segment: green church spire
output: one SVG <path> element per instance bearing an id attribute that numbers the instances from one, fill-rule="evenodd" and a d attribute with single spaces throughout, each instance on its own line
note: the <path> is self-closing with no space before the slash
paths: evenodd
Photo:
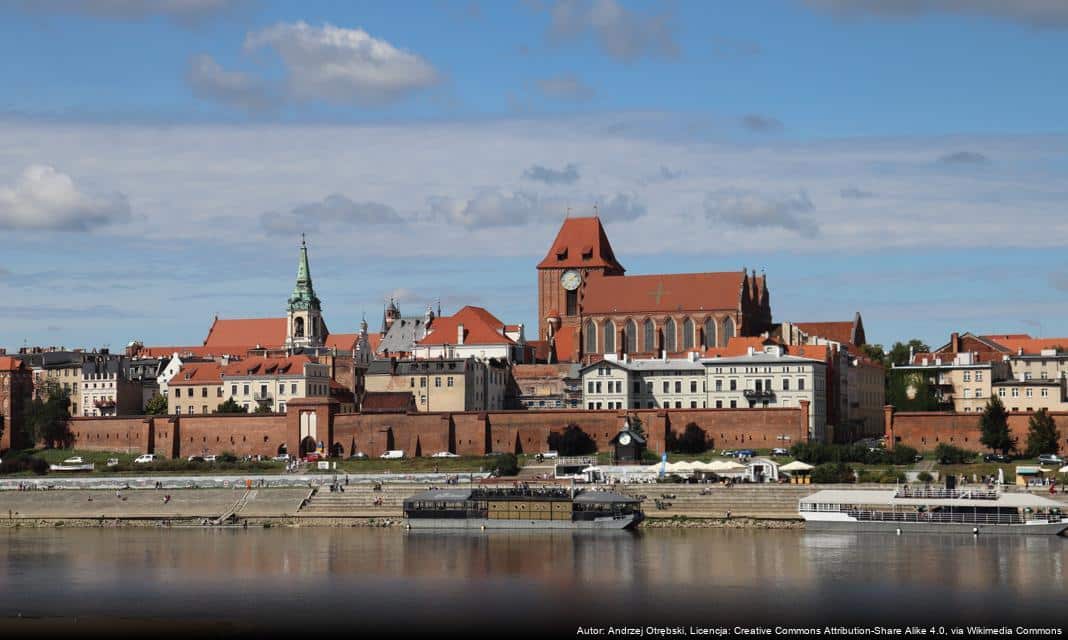
<path id="1" fill-rule="evenodd" d="M 288 307 L 289 311 L 300 310 L 320 310 L 320 302 L 314 291 L 309 266 L 305 239 L 303 232 L 295 287 L 291 296 L 288 301 Z"/>

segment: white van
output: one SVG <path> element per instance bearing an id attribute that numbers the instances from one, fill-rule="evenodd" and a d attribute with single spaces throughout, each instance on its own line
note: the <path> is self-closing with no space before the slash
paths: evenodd
<path id="1" fill-rule="evenodd" d="M 404 450 L 388 450 L 379 457 L 382 459 L 400 459 L 404 458 Z"/>
<path id="2" fill-rule="evenodd" d="M 134 459 L 134 463 L 142 464 L 155 462 L 157 458 L 156 458 L 155 454 L 143 454 Z"/>

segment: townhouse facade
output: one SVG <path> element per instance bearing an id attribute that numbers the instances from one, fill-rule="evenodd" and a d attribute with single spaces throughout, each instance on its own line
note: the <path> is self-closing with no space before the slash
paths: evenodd
<path id="1" fill-rule="evenodd" d="M 371 363 L 365 376 L 365 387 L 368 392 L 411 392 L 415 397 L 417 410 L 421 412 L 498 410 L 505 408 L 505 395 L 509 384 L 510 372 L 506 362 L 498 360 L 482 360 L 472 357 L 461 359 L 455 358 L 375 360 Z"/>

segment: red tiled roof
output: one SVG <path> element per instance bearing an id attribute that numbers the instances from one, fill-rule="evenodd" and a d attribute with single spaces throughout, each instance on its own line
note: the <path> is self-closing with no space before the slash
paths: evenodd
<path id="1" fill-rule="evenodd" d="M 361 412 L 373 413 L 404 412 L 410 408 L 414 408 L 415 403 L 413 394 L 410 392 L 365 392 L 361 407 Z"/>
<path id="2" fill-rule="evenodd" d="M 734 357 L 747 354 L 750 347 L 758 352 L 762 352 L 765 344 L 765 342 L 779 344 L 776 340 L 767 339 L 760 337 L 743 337 L 735 336 L 730 338 L 727 345 L 722 347 L 713 347 L 706 350 L 703 355 L 705 357 Z"/>
<path id="3" fill-rule="evenodd" d="M 381 342 L 382 338 L 382 334 L 378 333 L 368 333 L 368 340 L 371 352 L 372 353 L 376 353 Z"/>
<path id="4" fill-rule="evenodd" d="M 0 357 L 0 371 L 13 371 L 22 369 L 25 365 L 21 360 L 8 356 Z"/>
<path id="5" fill-rule="evenodd" d="M 837 342 L 846 343 L 852 343 L 853 337 L 854 321 L 833 321 L 831 322 L 802 322 L 794 323 L 800 330 L 812 337 L 818 337 Z"/>
<path id="6" fill-rule="evenodd" d="M 1068 338 L 1035 338 L 1025 335 L 1014 335 L 1010 336 L 981 336 L 986 339 L 991 340 L 1004 347 L 1012 354 L 1018 354 L 1022 348 L 1023 355 L 1039 355 L 1043 349 L 1051 349 L 1059 347 L 1068 350 Z"/>
<path id="7" fill-rule="evenodd" d="M 618 262 L 598 217 L 575 217 L 565 219 L 545 258 L 536 266 L 540 268 L 605 267 L 623 272 L 624 268 Z"/>
<path id="8" fill-rule="evenodd" d="M 526 344 L 531 349 L 534 360 L 539 361 L 546 361 L 549 359 L 550 347 L 549 341 L 545 340 L 528 340 Z"/>
<path id="9" fill-rule="evenodd" d="M 200 346 L 156 346 L 140 348 L 136 354 L 140 357 L 170 358 L 177 352 L 181 356 L 209 357 L 227 355 L 236 356 L 245 356 L 250 346 L 245 345 L 241 346 L 214 346 L 210 347 Z"/>
<path id="10" fill-rule="evenodd" d="M 350 351 L 354 349 L 359 335 L 358 333 L 353 333 L 349 334 L 329 334 L 325 341 L 326 348 L 335 348 L 339 350 L 345 350 Z"/>
<path id="11" fill-rule="evenodd" d="M 199 362 L 197 363 L 185 364 L 173 377 L 167 386 L 201 385 L 208 384 L 217 384 L 221 383 L 221 366 L 215 362 Z"/>
<path id="12" fill-rule="evenodd" d="M 436 345 L 457 344 L 459 324 L 464 326 L 464 344 L 514 344 L 513 340 L 502 334 L 504 327 L 503 323 L 484 308 L 472 306 L 465 306 L 451 316 L 437 318 L 430 327 L 431 333 L 416 343 L 421 346 Z"/>
<path id="13" fill-rule="evenodd" d="M 555 333 L 555 350 L 554 359 L 558 362 L 572 362 L 574 356 L 577 352 L 578 338 L 578 326 L 563 326 Z"/>
<path id="14" fill-rule="evenodd" d="M 732 272 L 625 276 L 604 276 L 594 273 L 587 278 L 585 296 L 582 305 L 583 311 L 588 314 L 606 314 L 624 311 L 629 313 L 730 310 L 738 309 L 741 298 L 740 292 L 744 276 L 743 271 Z"/>
<path id="15" fill-rule="evenodd" d="M 255 357 L 229 364 L 221 372 L 224 377 L 266 376 L 279 375 L 302 375 L 304 371 L 304 365 L 312 360 L 308 357 L 301 354 L 287 357 Z"/>
<path id="16" fill-rule="evenodd" d="M 204 346 L 211 347 L 216 347 L 220 345 L 247 345 L 251 347 L 258 345 L 265 348 L 280 347 L 285 343 L 287 328 L 287 319 L 283 318 L 225 319 L 216 318 L 204 342 Z"/>

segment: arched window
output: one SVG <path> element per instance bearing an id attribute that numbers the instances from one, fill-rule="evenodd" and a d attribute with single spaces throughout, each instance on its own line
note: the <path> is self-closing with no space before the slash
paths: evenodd
<path id="1" fill-rule="evenodd" d="M 686 318 L 683 327 L 683 350 L 689 350 L 694 348 L 695 343 L 694 339 L 695 327 L 694 323 L 691 318 Z"/>
<path id="2" fill-rule="evenodd" d="M 651 319 L 647 319 L 644 323 L 644 336 L 643 347 L 645 352 L 656 352 L 655 325 Z"/>
<path id="3" fill-rule="evenodd" d="M 677 351 L 677 344 L 676 340 L 677 336 L 676 323 L 672 318 L 668 318 L 665 322 L 664 327 L 664 348 L 669 354 Z"/>
<path id="4" fill-rule="evenodd" d="M 297 317 L 295 320 L 295 329 L 294 331 L 295 337 L 304 337 L 305 332 L 304 321 L 303 317 Z"/>
<path id="5" fill-rule="evenodd" d="M 636 323 L 632 320 L 628 320 L 625 328 L 626 340 L 625 345 L 627 353 L 633 353 L 637 352 L 637 328 Z"/>
<path id="6" fill-rule="evenodd" d="M 609 320 L 604 323 L 604 353 L 615 353 L 615 327 L 613 322 Z"/>
<path id="7" fill-rule="evenodd" d="M 590 319 L 586 324 L 586 329 L 585 342 L 586 346 L 585 351 L 588 354 L 597 353 L 597 337 L 596 324 Z"/>
<path id="8" fill-rule="evenodd" d="M 704 324 L 704 339 L 703 346 L 706 348 L 711 348 L 717 346 L 716 337 L 716 325 L 713 318 L 707 318 Z"/>
<path id="9" fill-rule="evenodd" d="M 723 327 L 723 342 L 725 346 L 732 337 L 735 337 L 735 324 L 732 317 L 728 317 L 724 320 Z"/>

